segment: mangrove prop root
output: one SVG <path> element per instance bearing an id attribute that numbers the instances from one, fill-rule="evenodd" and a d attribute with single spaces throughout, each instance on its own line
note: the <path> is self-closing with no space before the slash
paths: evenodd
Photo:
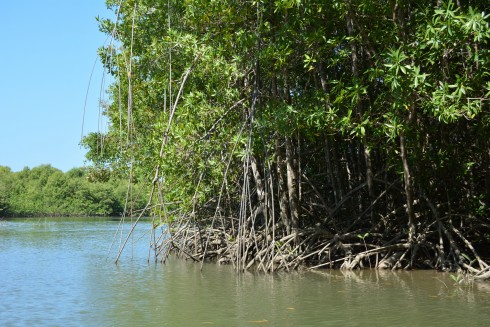
<path id="1" fill-rule="evenodd" d="M 395 237 L 396 242 L 383 243 L 382 236 L 374 233 L 369 242 L 361 242 L 355 232 L 332 236 L 330 233 L 320 233 L 315 229 L 300 230 L 290 234 L 269 229 L 251 228 L 241 233 L 240 238 L 234 238 L 233 228 L 198 227 L 187 221 L 184 225 L 181 220 L 169 228 L 175 231 L 166 238 L 161 238 L 156 250 L 162 262 L 171 254 L 198 262 L 213 261 L 223 264 L 235 264 L 238 270 L 254 269 L 266 272 L 278 270 L 333 268 L 339 268 L 349 270 L 364 268 L 391 269 L 410 268 L 434 268 L 442 270 L 464 270 L 479 279 L 490 279 L 490 266 L 476 251 L 474 247 L 454 226 L 446 225 L 440 220 L 433 225 L 434 229 L 418 235 L 419 242 L 411 242 L 407 239 Z M 462 251 L 464 247 L 474 258 L 471 262 Z M 434 243 L 425 240 L 432 234 Z"/>

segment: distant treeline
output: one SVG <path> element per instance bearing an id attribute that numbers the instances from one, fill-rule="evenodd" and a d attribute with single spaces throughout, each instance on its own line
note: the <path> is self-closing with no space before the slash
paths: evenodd
<path id="1" fill-rule="evenodd" d="M 36 215 L 71 216 L 94 216 L 120 216 L 124 211 L 128 187 L 128 182 L 126 178 L 105 176 L 105 178 L 100 178 L 100 172 L 95 171 L 91 168 L 75 168 L 65 173 L 49 165 L 42 165 L 31 169 L 26 167 L 22 171 L 14 172 L 8 167 L 0 166 L 0 216 L 32 216 Z"/>

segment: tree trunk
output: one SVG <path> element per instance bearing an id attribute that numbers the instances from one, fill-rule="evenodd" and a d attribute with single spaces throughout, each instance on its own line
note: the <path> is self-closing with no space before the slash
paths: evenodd
<path id="1" fill-rule="evenodd" d="M 364 148 L 364 154 L 366 165 L 366 176 L 368 188 L 370 199 L 372 202 L 374 199 L 373 178 L 374 178 L 372 166 L 371 154 L 371 150 L 369 146 L 365 145 Z"/>
<path id="2" fill-rule="evenodd" d="M 286 181 L 283 173 L 286 169 L 283 155 L 282 150 L 281 142 L 279 136 L 276 136 L 275 142 L 275 146 L 277 170 L 278 190 L 278 194 L 280 214 L 280 220 L 284 225 L 288 234 L 292 233 L 291 232 L 291 224 L 288 213 L 289 208 L 288 203 L 288 196 L 286 192 L 287 188 Z"/>
<path id="3" fill-rule="evenodd" d="M 403 166 L 404 178 L 404 186 L 406 201 L 408 218 L 409 218 L 408 224 L 409 230 L 409 242 L 413 242 L 415 238 L 415 231 L 416 233 L 415 224 L 415 215 L 413 203 L 413 188 L 411 175 L 407 157 L 405 134 L 403 130 L 400 134 L 400 153 Z"/>
<path id="4" fill-rule="evenodd" d="M 289 202 L 291 222 L 292 231 L 293 233 L 297 232 L 298 227 L 299 223 L 299 211 L 298 190 L 297 183 L 298 179 L 297 175 L 295 153 L 291 139 L 288 135 L 285 142 L 286 146 L 286 156 L 287 178 L 287 183 Z"/>
<path id="5" fill-rule="evenodd" d="M 488 141 L 486 142 L 487 146 L 486 155 L 486 160 L 487 164 L 486 166 L 487 168 L 485 172 L 485 176 L 486 196 L 486 200 L 487 204 L 490 203 L 490 141 Z"/>
<path id="6" fill-rule="evenodd" d="M 263 178 L 260 172 L 256 157 L 252 155 L 250 159 L 252 171 L 254 177 L 256 188 L 257 196 L 259 204 L 260 210 L 262 213 L 266 222 L 268 221 L 267 218 L 268 212 L 267 201 L 265 191 Z"/>
<path id="7" fill-rule="evenodd" d="M 330 146 L 328 141 L 328 137 L 329 136 L 325 135 L 325 156 L 327 175 L 328 184 L 327 185 L 331 187 L 335 203 L 337 203 L 341 200 L 337 193 L 338 189 L 332 166 L 331 158 L 330 153 Z M 326 195 L 325 198 L 328 199 L 328 195 Z"/>

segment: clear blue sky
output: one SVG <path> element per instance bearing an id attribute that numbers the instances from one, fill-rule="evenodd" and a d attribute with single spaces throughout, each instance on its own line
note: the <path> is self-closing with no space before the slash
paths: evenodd
<path id="1" fill-rule="evenodd" d="M 22 170 L 26 166 L 31 168 L 43 164 L 49 164 L 64 171 L 85 165 L 84 150 L 79 146 L 82 130 L 82 121 L 87 90 L 89 91 L 85 117 L 84 134 L 104 128 L 104 123 L 99 123 L 99 106 L 100 90 L 103 77 L 103 68 L 98 60 L 89 90 L 88 90 L 89 81 L 96 57 L 97 49 L 105 43 L 106 36 L 99 32 L 95 17 L 113 18 L 114 14 L 106 9 L 105 0 L 25 0 L 23 1 L 3 1 L 0 12 L 0 61 L 1 65 L 0 84 L 0 165 L 10 167 L 14 171 Z"/>

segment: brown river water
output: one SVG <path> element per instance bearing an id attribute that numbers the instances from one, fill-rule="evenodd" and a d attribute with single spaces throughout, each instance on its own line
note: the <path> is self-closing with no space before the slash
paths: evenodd
<path id="1" fill-rule="evenodd" d="M 122 225 L 122 234 L 116 233 L 121 225 L 118 220 L 95 218 L 31 218 L 0 221 L 0 326 L 490 326 L 490 282 L 456 284 L 447 273 L 428 271 L 397 272 L 368 270 L 348 272 L 324 270 L 269 274 L 247 272 L 237 274 L 230 265 L 204 264 L 202 272 L 200 265 L 180 259 L 171 259 L 165 264 L 148 262 L 149 222 L 140 223 L 118 265 L 114 263 L 120 238 L 125 236 L 130 227 L 128 222 Z"/>

